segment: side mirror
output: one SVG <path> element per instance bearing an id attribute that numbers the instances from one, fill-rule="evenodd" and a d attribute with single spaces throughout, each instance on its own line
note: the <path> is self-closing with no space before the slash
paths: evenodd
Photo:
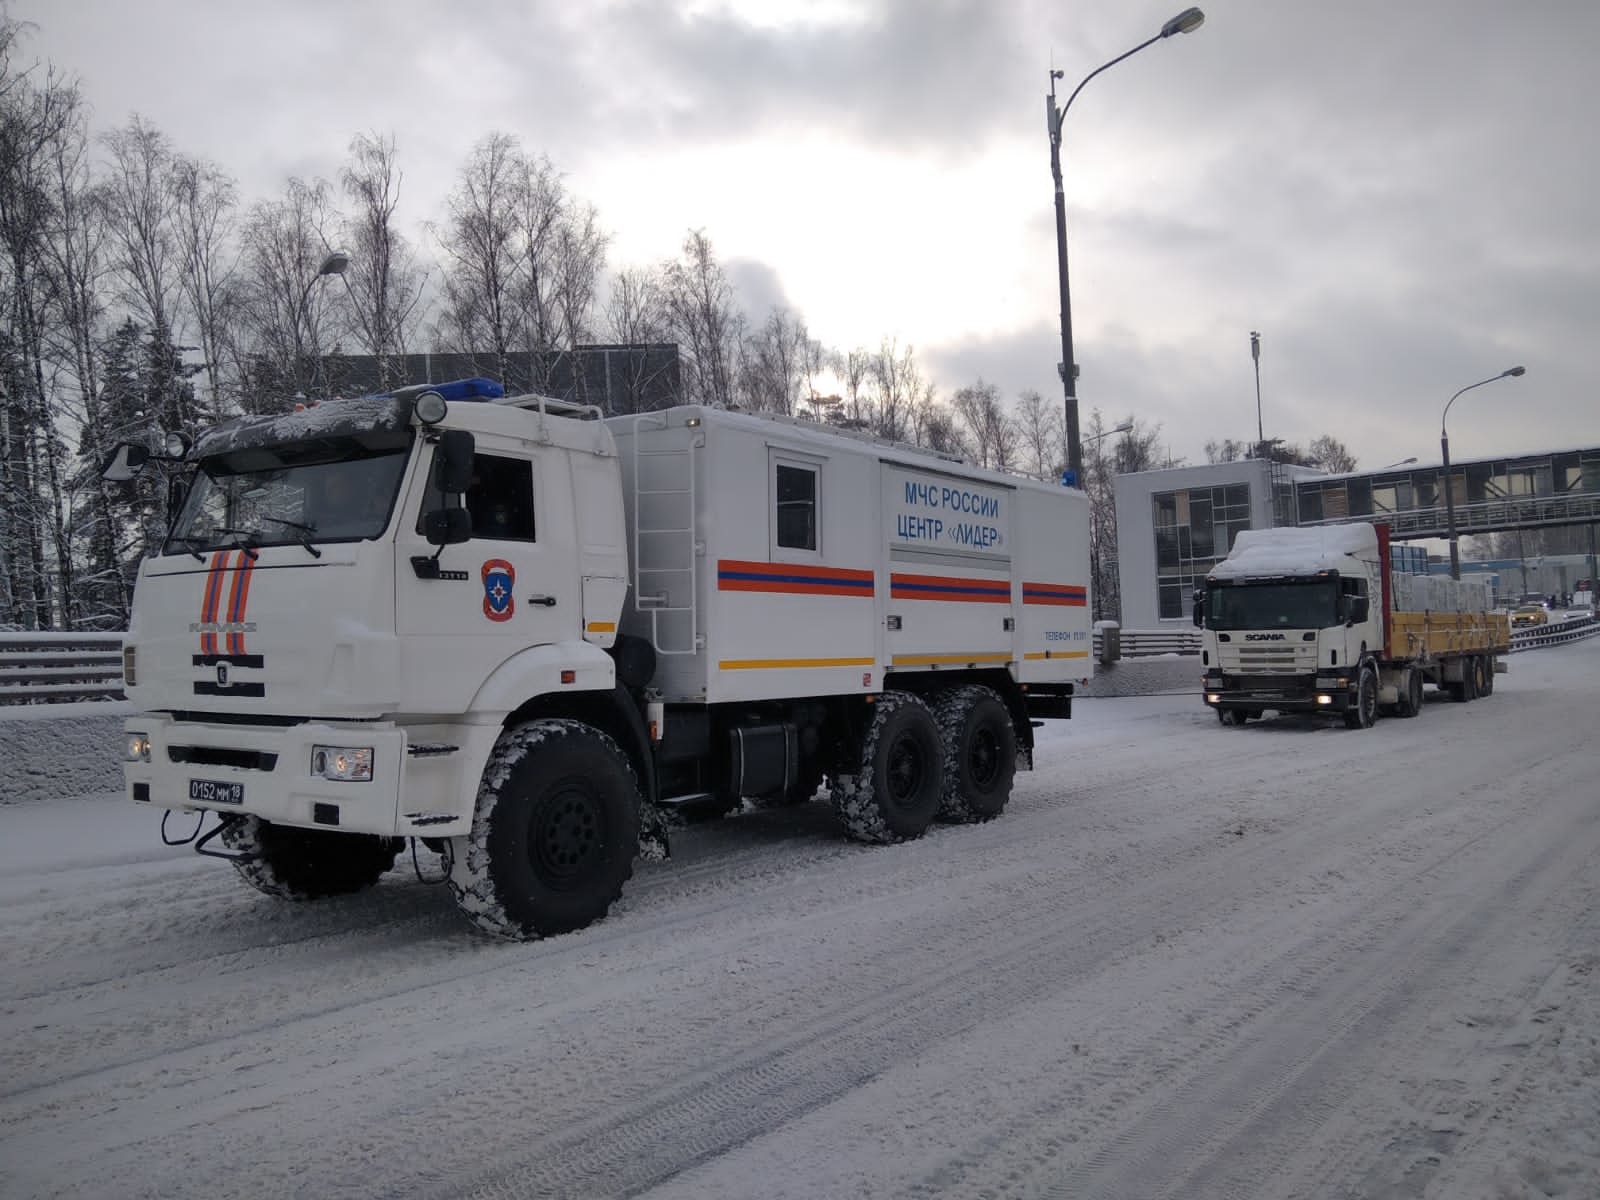
<path id="1" fill-rule="evenodd" d="M 433 468 L 435 486 L 446 496 L 458 495 L 466 492 L 471 487 L 475 440 L 472 432 L 461 430 L 447 430 L 441 434 L 435 453 Z"/>
<path id="2" fill-rule="evenodd" d="M 452 507 L 429 511 L 424 517 L 424 534 L 429 544 L 439 546 L 458 544 L 468 541 L 472 535 L 472 524 L 470 512 L 466 508 Z"/>
<path id="3" fill-rule="evenodd" d="M 143 446 L 124 442 L 115 447 L 102 466 L 101 473 L 103 479 L 115 483 L 127 482 L 137 477 L 151 457 L 149 449 Z"/>
<path id="4" fill-rule="evenodd" d="M 1195 627 L 1203 627 L 1204 621 L 1204 613 L 1206 592 L 1196 588 L 1193 597 L 1193 623 Z"/>

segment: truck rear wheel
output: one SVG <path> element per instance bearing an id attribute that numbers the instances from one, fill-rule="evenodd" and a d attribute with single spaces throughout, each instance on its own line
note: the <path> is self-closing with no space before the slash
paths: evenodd
<path id="1" fill-rule="evenodd" d="M 856 773 L 835 776 L 830 800 L 848 835 L 857 840 L 883 844 L 899 842 L 923 835 L 941 806 L 943 754 L 938 724 L 928 706 L 918 696 L 902 692 L 884 692 L 877 697 L 861 745 Z"/>
<path id="2" fill-rule="evenodd" d="M 1378 687 L 1376 671 L 1369 665 L 1364 665 L 1361 669 L 1358 679 L 1356 696 L 1353 705 L 1345 710 L 1344 719 L 1346 726 L 1353 729 L 1369 729 L 1376 723 Z"/>
<path id="3" fill-rule="evenodd" d="M 1017 741 L 1010 714 L 1000 696 L 988 687 L 970 686 L 950 689 L 937 695 L 933 710 L 943 742 L 943 785 L 938 817 L 951 822 L 970 823 L 989 820 L 1000 815 L 1008 801 L 1016 769 Z"/>
<path id="4" fill-rule="evenodd" d="M 1413 667 L 1404 671 L 1403 682 L 1395 708 L 1396 715 L 1402 718 L 1413 718 L 1420 714 L 1423 702 L 1423 676 L 1421 670 Z"/>
<path id="5" fill-rule="evenodd" d="M 393 865 L 404 844 L 403 839 L 274 824 L 253 816 L 244 816 L 226 823 L 219 838 L 224 846 L 243 857 L 233 863 L 241 878 L 263 893 L 283 900 L 307 901 L 355 893 L 374 886 Z"/>
<path id="6" fill-rule="evenodd" d="M 1481 698 L 1489 696 L 1493 689 L 1493 660 L 1486 656 L 1480 656 L 1474 659 L 1474 673 L 1476 694 Z"/>
<path id="7" fill-rule="evenodd" d="M 577 930 L 605 916 L 631 874 L 639 844 L 642 800 L 634 771 L 626 755 L 612 738 L 592 726 L 571 719 L 540 719 L 504 731 L 483 772 L 471 833 L 451 840 L 450 887 L 459 907 L 482 931 L 506 938 L 529 939 Z"/>

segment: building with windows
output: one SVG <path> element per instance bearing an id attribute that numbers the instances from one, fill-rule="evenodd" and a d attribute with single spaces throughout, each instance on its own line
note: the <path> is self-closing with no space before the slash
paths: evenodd
<path id="1" fill-rule="evenodd" d="M 1239 528 L 1374 521 L 1388 524 L 1397 542 L 1445 538 L 1449 522 L 1440 465 L 1395 466 L 1375 471 L 1330 475 L 1320 470 L 1253 460 L 1125 474 L 1114 480 L 1122 625 L 1145 630 L 1191 620 L 1190 599 L 1214 563 L 1225 557 Z M 1548 575 L 1525 561 L 1517 562 L 1517 579 L 1533 576 L 1536 591 L 1568 591 L 1577 580 L 1598 578 L 1596 544 L 1600 537 L 1600 448 L 1590 447 L 1513 457 L 1452 462 L 1450 498 L 1457 537 L 1501 531 L 1587 526 L 1588 555 Z M 1396 554 L 1414 573 L 1427 569 L 1423 547 L 1396 548 Z M 1512 587 L 1509 563 L 1493 564 L 1502 592 Z"/>
<path id="2" fill-rule="evenodd" d="M 1325 476 L 1320 470 L 1254 459 L 1126 474 L 1114 478 L 1114 493 L 1118 533 L 1118 578 L 1121 600 L 1121 624 L 1128 629 L 1156 629 L 1167 623 L 1191 621 L 1191 597 L 1215 563 L 1226 557 L 1238 530 L 1294 523 L 1294 487 L 1299 480 Z"/>

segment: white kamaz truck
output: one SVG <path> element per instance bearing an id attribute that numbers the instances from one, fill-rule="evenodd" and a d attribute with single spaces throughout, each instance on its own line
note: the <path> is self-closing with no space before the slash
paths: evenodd
<path id="1" fill-rule="evenodd" d="M 1506 614 L 1493 612 L 1487 585 L 1392 571 L 1388 526 L 1355 523 L 1323 527 L 1262 529 L 1239 532 L 1228 558 L 1213 567 L 1195 604 L 1194 621 L 1201 626 L 1204 699 L 1225 725 L 1241 725 L 1267 711 L 1339 713 L 1350 728 L 1369 728 L 1381 713 L 1413 718 L 1422 712 L 1425 683 L 1435 685 L 1462 702 L 1489 694 L 1510 642 Z"/>
<path id="2" fill-rule="evenodd" d="M 660 806 L 689 803 L 731 810 L 745 798 L 801 802 L 826 782 L 846 834 L 881 844 L 920 836 L 934 820 L 983 821 L 1002 812 L 1017 768 L 1030 768 L 1037 719 L 1070 716 L 1074 685 L 1091 674 L 1087 504 L 1082 494 L 804 422 L 688 407 L 604 420 L 597 409 L 538 397 L 505 397 L 489 381 L 462 381 L 226 422 L 163 454 L 123 444 L 106 465 L 107 478 L 126 479 L 160 458 L 174 473 L 171 531 L 160 553 L 142 562 L 125 650 L 127 788 L 134 803 L 200 815 L 197 848 L 230 859 L 246 881 L 274 896 L 307 900 L 373 886 L 411 838 L 440 851 L 458 905 L 483 930 L 520 939 L 576 929 L 604 916 L 643 850 L 664 849 Z"/>

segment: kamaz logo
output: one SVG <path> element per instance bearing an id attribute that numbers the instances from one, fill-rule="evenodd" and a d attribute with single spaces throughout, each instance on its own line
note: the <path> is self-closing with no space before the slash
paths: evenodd
<path id="1" fill-rule="evenodd" d="M 1287 641 L 1287 635 L 1280 633 L 1248 633 L 1244 636 L 1246 641 Z"/>

